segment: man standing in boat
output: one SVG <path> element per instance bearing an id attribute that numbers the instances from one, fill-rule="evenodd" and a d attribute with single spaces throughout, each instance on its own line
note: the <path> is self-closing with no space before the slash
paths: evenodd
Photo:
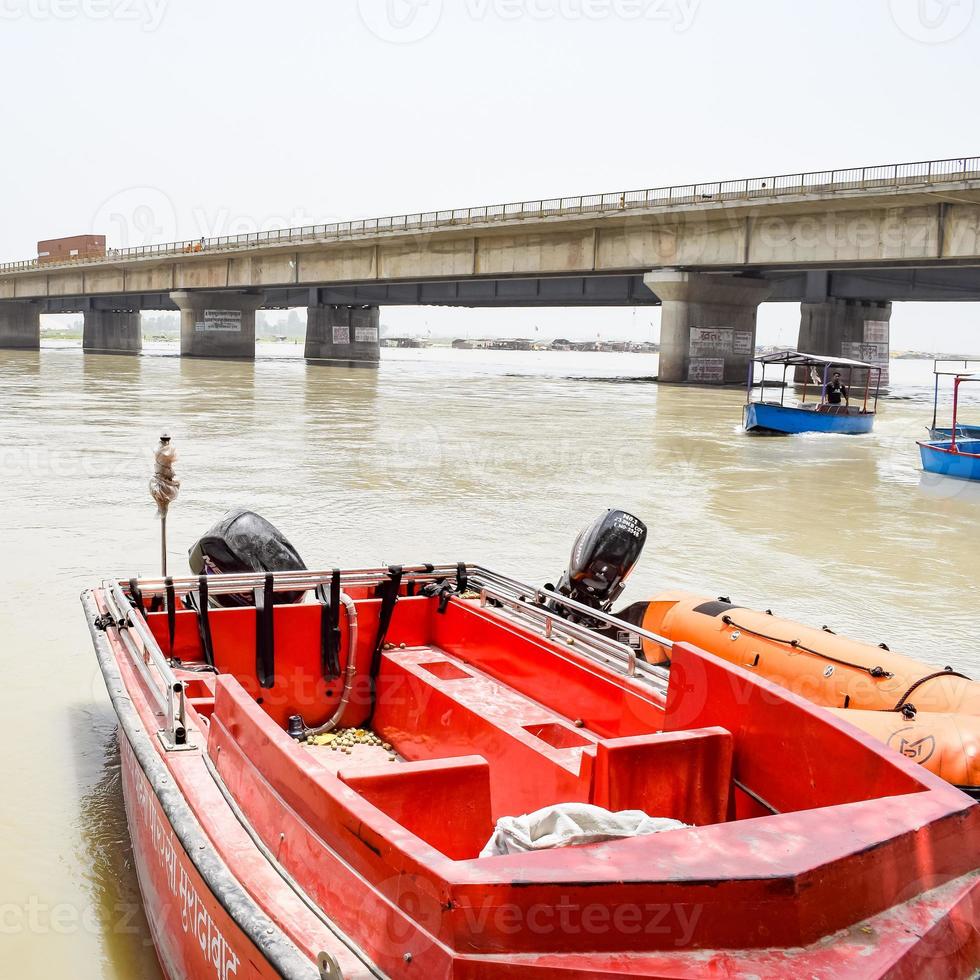
<path id="1" fill-rule="evenodd" d="M 834 406 L 839 406 L 843 398 L 845 405 L 849 406 L 849 401 L 848 390 L 841 381 L 841 376 L 840 372 L 834 372 L 832 380 L 827 385 L 825 391 L 825 399 L 827 404 Z"/>

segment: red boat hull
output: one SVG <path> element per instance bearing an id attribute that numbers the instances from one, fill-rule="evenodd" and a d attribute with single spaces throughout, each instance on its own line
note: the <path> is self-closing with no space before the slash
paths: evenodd
<path id="1" fill-rule="evenodd" d="M 223 908 L 193 864 L 170 823 L 125 734 L 120 731 L 120 748 L 123 794 L 138 879 L 153 940 L 164 974 L 172 980 L 191 978 L 275 980 L 279 975 Z"/>

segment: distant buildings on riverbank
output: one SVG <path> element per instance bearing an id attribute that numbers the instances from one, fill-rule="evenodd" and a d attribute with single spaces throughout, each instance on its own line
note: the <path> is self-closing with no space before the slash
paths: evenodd
<path id="1" fill-rule="evenodd" d="M 659 345 L 651 342 L 636 343 L 628 341 L 571 341 L 560 338 L 550 342 L 545 342 L 524 338 L 489 338 L 469 339 L 459 338 L 452 341 L 450 345 L 453 349 L 464 350 L 569 351 L 654 353 L 659 351 Z M 380 338 L 381 347 L 398 348 L 420 348 L 446 345 L 425 338 L 388 336 Z"/>

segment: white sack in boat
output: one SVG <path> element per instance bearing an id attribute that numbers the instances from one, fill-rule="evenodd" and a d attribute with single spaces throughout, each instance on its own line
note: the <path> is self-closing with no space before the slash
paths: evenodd
<path id="1" fill-rule="evenodd" d="M 494 834 L 480 853 L 480 857 L 498 856 L 651 834 L 686 827 L 684 823 L 670 818 L 652 817 L 639 810 L 613 812 L 597 806 L 583 803 L 563 803 L 545 807 L 532 813 L 516 817 L 503 817 L 497 820 Z"/>

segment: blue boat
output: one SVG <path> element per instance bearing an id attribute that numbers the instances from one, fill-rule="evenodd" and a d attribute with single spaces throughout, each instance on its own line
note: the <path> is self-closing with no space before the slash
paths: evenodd
<path id="1" fill-rule="evenodd" d="M 953 432 L 953 426 L 937 426 L 939 389 L 940 390 L 940 377 L 968 378 L 980 369 L 980 359 L 934 359 L 934 370 L 935 381 L 934 390 L 934 409 L 932 423 L 929 429 L 929 441 L 939 441 L 951 439 Z M 971 425 L 956 422 L 956 438 L 965 440 L 980 439 L 980 425 Z"/>
<path id="2" fill-rule="evenodd" d="M 844 408 L 842 412 L 831 411 L 838 407 L 817 404 L 795 407 L 766 402 L 751 402 L 744 407 L 744 426 L 746 431 L 791 434 L 814 432 L 825 433 L 858 434 L 870 432 L 873 426 L 874 413 Z"/>
<path id="3" fill-rule="evenodd" d="M 941 437 L 918 443 L 923 470 L 940 475 L 975 481 L 980 480 L 980 438 L 973 436 L 964 437 L 963 433 L 968 430 L 977 431 L 975 427 L 963 426 L 958 423 L 959 393 L 961 383 L 980 381 L 980 374 L 953 373 L 953 384 L 952 424 L 947 438 Z M 937 371 L 937 402 L 938 398 L 938 377 L 941 372 Z M 931 433 L 937 432 L 934 423 Z"/>
<path id="4" fill-rule="evenodd" d="M 746 403 L 743 412 L 744 429 L 749 433 L 766 434 L 830 433 L 839 434 L 863 434 L 872 431 L 880 386 L 881 368 L 871 364 L 841 357 L 833 358 L 793 351 L 781 351 L 756 358 L 749 366 Z M 827 395 L 831 372 L 835 367 L 848 371 L 843 404 L 830 404 Z M 851 405 L 851 382 L 855 368 L 866 372 L 861 405 Z M 785 393 L 790 384 L 802 384 L 802 398 L 798 404 L 785 404 Z M 782 378 L 778 382 L 766 377 L 767 369 L 773 365 L 782 368 Z M 780 388 L 779 401 L 766 399 L 766 385 Z M 793 379 L 786 380 L 790 367 L 794 372 Z M 810 390 L 815 393 L 808 404 L 807 395 Z M 753 397 L 756 387 L 760 390 L 758 397 Z M 757 379 L 755 365 L 761 368 Z"/>
<path id="5" fill-rule="evenodd" d="M 923 469 L 927 472 L 968 480 L 980 480 L 980 439 L 958 440 L 954 442 L 950 439 L 918 442 Z"/>

